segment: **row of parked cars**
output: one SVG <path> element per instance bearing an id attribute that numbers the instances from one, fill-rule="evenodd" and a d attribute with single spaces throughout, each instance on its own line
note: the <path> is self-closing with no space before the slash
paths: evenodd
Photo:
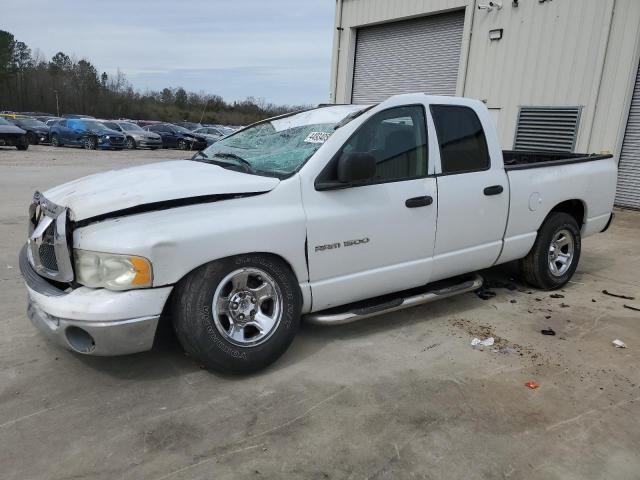
<path id="1" fill-rule="evenodd" d="M 153 121 L 113 120 L 102 120 L 87 116 L 69 115 L 61 118 L 48 115 L 34 116 L 3 112 L 0 116 L 0 145 L 15 146 L 19 149 L 26 150 L 30 144 L 49 143 L 54 146 L 79 146 L 88 149 L 113 149 L 117 150 L 143 148 L 153 149 L 164 148 L 176 148 L 184 150 L 201 150 L 230 134 L 236 131 L 238 127 L 228 127 L 220 125 L 204 125 L 192 122 L 180 122 L 175 124 Z"/>

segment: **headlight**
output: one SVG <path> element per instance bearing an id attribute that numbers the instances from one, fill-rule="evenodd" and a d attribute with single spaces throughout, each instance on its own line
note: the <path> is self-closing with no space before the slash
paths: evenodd
<path id="1" fill-rule="evenodd" d="M 108 140 L 110 137 L 109 135 L 105 135 L 104 138 Z"/>
<path id="2" fill-rule="evenodd" d="M 152 264 L 145 258 L 137 256 L 104 253 L 74 249 L 76 279 L 78 283 L 91 288 L 105 288 L 113 290 L 125 290 L 148 287 L 152 286 Z"/>

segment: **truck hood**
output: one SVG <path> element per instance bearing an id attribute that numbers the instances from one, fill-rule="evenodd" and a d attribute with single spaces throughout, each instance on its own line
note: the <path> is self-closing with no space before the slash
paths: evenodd
<path id="1" fill-rule="evenodd" d="M 139 213 L 148 209 L 169 208 L 173 206 L 197 203 L 215 201 L 216 198 L 225 198 L 236 195 L 264 193 L 273 189 L 280 181 L 276 178 L 252 175 L 226 169 L 219 166 L 194 161 L 180 160 L 156 163 L 90 175 L 48 190 L 42 194 L 49 200 L 70 209 L 72 220 L 79 221 L 95 217 L 108 217 L 109 213 L 121 212 Z M 179 203 L 189 199 L 195 201 Z"/>

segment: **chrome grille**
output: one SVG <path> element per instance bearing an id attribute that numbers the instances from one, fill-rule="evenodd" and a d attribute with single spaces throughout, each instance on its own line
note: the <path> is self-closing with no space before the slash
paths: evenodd
<path id="1" fill-rule="evenodd" d="M 51 202 L 37 191 L 34 195 L 34 200 L 30 207 L 29 243 L 28 258 L 35 271 L 41 276 L 61 282 L 71 282 L 74 277 L 71 256 L 67 240 L 67 209 Z"/>
<path id="2" fill-rule="evenodd" d="M 55 255 L 55 250 L 53 244 L 42 243 L 38 249 L 40 261 L 45 268 L 52 271 L 58 271 L 58 267 L 57 262 Z"/>

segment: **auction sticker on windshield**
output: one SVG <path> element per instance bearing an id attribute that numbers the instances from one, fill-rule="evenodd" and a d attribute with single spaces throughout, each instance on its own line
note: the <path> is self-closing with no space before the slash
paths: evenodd
<path id="1" fill-rule="evenodd" d="M 304 142 L 311 143 L 323 143 L 329 138 L 331 134 L 327 132 L 312 132 L 305 138 Z"/>

